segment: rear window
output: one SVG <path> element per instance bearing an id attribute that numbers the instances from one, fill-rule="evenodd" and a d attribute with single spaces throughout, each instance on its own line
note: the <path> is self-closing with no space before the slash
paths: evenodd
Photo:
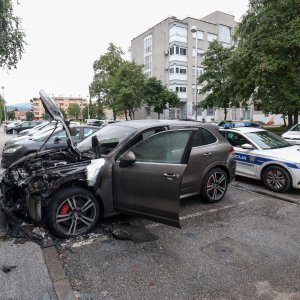
<path id="1" fill-rule="evenodd" d="M 195 138 L 193 143 L 193 147 L 197 147 L 206 145 L 215 143 L 217 140 L 217 138 L 209 131 L 201 127 L 199 127 Z"/>

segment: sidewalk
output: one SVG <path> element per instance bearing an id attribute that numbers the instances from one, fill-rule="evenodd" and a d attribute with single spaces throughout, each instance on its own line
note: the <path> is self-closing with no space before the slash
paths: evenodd
<path id="1" fill-rule="evenodd" d="M 66 278 L 64 271 L 58 259 L 55 247 L 43 248 L 33 242 L 21 239 L 15 239 L 4 236 L 6 232 L 5 223 L 5 219 L 3 214 L 0 210 L 0 299 L 12 299 L 17 300 L 22 299 L 53 300 L 71 300 L 75 299 L 72 289 L 69 282 Z"/>

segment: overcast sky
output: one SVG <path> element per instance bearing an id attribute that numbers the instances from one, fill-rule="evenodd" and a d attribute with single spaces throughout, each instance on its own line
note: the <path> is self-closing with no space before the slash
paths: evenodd
<path id="1" fill-rule="evenodd" d="M 137 1 L 111 0 L 102 1 L 96 0 L 20 0 L 20 5 L 15 5 L 14 13 L 22 19 L 22 26 L 26 34 L 26 40 L 25 53 L 17 66 L 17 70 L 5 71 L 0 71 L 0 85 L 5 87 L 4 92 L 7 103 L 11 104 L 28 101 L 33 97 L 37 97 L 39 89 L 43 89 L 51 95 L 58 96 L 81 96 L 86 97 L 88 93 L 88 87 L 93 77 L 93 62 L 106 52 L 109 42 L 121 47 L 126 53 L 132 39 L 169 16 L 201 18 L 217 10 L 234 15 L 237 22 L 246 11 L 248 6 L 248 0 L 166 0 Z"/>

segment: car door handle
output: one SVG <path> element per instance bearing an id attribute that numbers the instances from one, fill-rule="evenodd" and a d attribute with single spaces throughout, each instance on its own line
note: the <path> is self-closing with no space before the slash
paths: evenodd
<path id="1" fill-rule="evenodd" d="M 164 173 L 163 176 L 166 177 L 167 180 L 173 180 L 179 178 L 179 174 L 174 174 Z"/>
<path id="2" fill-rule="evenodd" d="M 211 156 L 211 153 L 204 153 L 203 155 L 204 157 L 208 157 Z"/>

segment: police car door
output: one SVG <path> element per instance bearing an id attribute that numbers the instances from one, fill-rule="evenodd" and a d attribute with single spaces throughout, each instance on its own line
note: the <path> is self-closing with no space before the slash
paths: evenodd
<path id="1" fill-rule="evenodd" d="M 226 137 L 230 144 L 234 147 L 235 151 L 235 156 L 237 164 L 237 169 L 236 167 L 237 175 L 239 175 L 256 178 L 257 169 L 257 165 L 255 163 L 255 152 L 254 148 L 252 149 L 243 149 L 241 146 L 245 144 L 249 144 L 252 145 L 252 143 L 246 138 L 237 132 L 227 131 L 226 133 Z"/>

